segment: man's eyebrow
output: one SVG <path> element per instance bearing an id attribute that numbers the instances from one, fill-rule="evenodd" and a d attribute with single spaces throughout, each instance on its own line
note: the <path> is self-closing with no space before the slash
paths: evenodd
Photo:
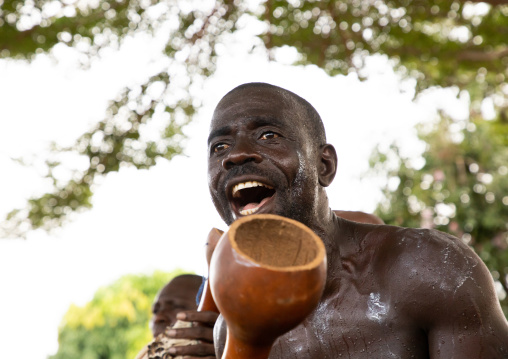
<path id="1" fill-rule="evenodd" d="M 210 143 L 213 138 L 229 134 L 231 131 L 231 127 L 229 126 L 226 126 L 222 127 L 212 131 L 208 137 L 207 143 L 210 144 Z"/>
<path id="2" fill-rule="evenodd" d="M 263 116 L 257 116 L 253 117 L 244 118 L 243 120 L 249 121 L 257 127 L 273 125 L 277 126 L 283 123 L 275 117 Z M 208 138 L 208 144 L 210 144 L 211 140 L 216 137 L 226 135 L 232 131 L 231 126 L 225 126 L 215 130 L 211 132 Z"/>

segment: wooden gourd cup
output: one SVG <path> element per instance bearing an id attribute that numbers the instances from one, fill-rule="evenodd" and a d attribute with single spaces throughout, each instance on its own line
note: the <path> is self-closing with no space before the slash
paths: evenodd
<path id="1" fill-rule="evenodd" d="M 326 280 L 326 252 L 321 239 L 311 230 L 300 222 L 274 215 L 263 214 L 244 217 L 234 222 L 219 241 L 211 258 L 209 278 L 209 284 L 215 304 L 226 321 L 228 330 L 225 349 L 222 359 L 267 359 L 273 344 L 278 337 L 300 324 L 316 307 L 321 297 Z"/>

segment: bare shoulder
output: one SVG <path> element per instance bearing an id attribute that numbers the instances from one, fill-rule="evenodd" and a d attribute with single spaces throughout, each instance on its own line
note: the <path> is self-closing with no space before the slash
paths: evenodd
<path id="1" fill-rule="evenodd" d="M 380 255 L 376 259 L 379 265 L 384 267 L 390 273 L 390 277 L 404 282 L 404 285 L 396 285 L 397 291 L 405 296 L 414 297 L 413 293 L 418 293 L 422 291 L 434 293 L 434 299 L 425 297 L 426 302 L 433 306 L 438 302 L 442 303 L 443 300 L 454 300 L 455 295 L 459 293 L 462 287 L 479 291 L 484 295 L 489 296 L 489 300 L 497 300 L 493 289 L 491 276 L 486 266 L 471 248 L 455 237 L 436 230 L 403 228 L 388 226 L 383 226 L 381 231 L 382 235 L 378 240 L 379 251 Z"/>
<path id="2" fill-rule="evenodd" d="M 380 218 L 373 214 L 357 211 L 334 210 L 333 212 L 338 216 L 345 219 L 352 221 L 361 223 L 378 224 L 384 224 L 384 221 Z"/>
<path id="3" fill-rule="evenodd" d="M 439 231 L 426 229 L 412 229 L 387 226 L 378 229 L 381 235 L 377 238 L 379 254 L 376 258 L 376 267 L 385 273 L 382 279 L 393 302 L 397 304 L 398 310 L 428 333 L 432 348 L 439 348 L 438 338 L 448 337 L 452 340 L 466 340 L 468 336 L 474 336 L 480 345 L 492 349 L 493 357 L 505 357 L 499 354 L 508 355 L 508 324 L 501 310 L 490 272 L 482 261 L 471 248 L 455 237 Z"/>
<path id="4" fill-rule="evenodd" d="M 459 239 L 446 233 L 430 229 L 418 229 L 389 226 L 380 226 L 377 230 L 377 245 L 383 254 L 389 262 L 405 270 L 405 272 L 414 276 L 420 276 L 422 280 L 427 279 L 431 280 L 438 274 L 442 281 L 450 280 L 455 275 L 463 277 L 474 269 L 482 271 L 487 270 L 483 263 L 473 250 Z"/>

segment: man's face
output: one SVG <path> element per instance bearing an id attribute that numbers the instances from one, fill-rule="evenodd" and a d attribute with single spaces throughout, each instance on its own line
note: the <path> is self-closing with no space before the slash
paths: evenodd
<path id="1" fill-rule="evenodd" d="M 196 293 L 195 286 L 184 280 L 177 280 L 172 281 L 163 288 L 157 297 L 152 307 L 152 311 L 153 315 L 150 324 L 154 338 L 159 334 L 165 331 L 166 327 L 175 325 L 177 313 L 188 310 L 195 310 L 197 306 L 195 297 Z"/>
<path id="2" fill-rule="evenodd" d="M 213 202 L 220 215 L 228 225 L 238 218 L 256 213 L 271 213 L 295 219 L 308 224 L 316 206 L 318 181 L 316 165 L 317 159 L 313 144 L 297 109 L 291 102 L 286 100 L 277 92 L 268 88 L 246 88 L 230 94 L 220 102 L 214 113 L 210 129 L 208 167 L 209 187 Z"/>

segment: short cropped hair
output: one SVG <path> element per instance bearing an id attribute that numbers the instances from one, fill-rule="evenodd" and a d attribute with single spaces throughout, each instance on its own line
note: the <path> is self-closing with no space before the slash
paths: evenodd
<path id="1" fill-rule="evenodd" d="M 258 82 L 253 82 L 240 85 L 229 92 L 224 97 L 224 98 L 231 94 L 243 89 L 258 88 L 262 89 L 263 88 L 269 89 L 278 93 L 287 101 L 298 109 L 303 115 L 300 119 L 303 125 L 306 129 L 311 137 L 315 139 L 319 142 L 319 146 L 326 144 L 326 136 L 324 126 L 321 117 L 313 106 L 307 101 L 293 92 L 277 86 L 266 83 Z"/>

